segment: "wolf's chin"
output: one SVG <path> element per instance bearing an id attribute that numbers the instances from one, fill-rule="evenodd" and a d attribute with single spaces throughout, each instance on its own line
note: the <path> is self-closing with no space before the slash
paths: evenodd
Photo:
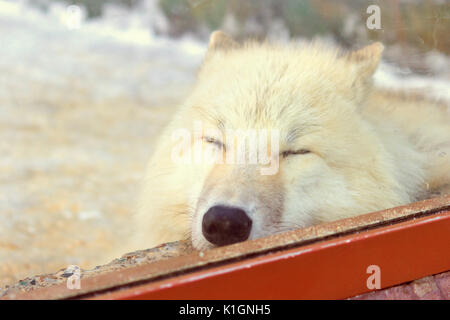
<path id="1" fill-rule="evenodd" d="M 193 229 L 191 232 L 190 238 L 193 248 L 200 251 L 205 250 L 211 249 L 217 247 L 208 241 L 200 234 L 195 234 L 195 232 Z"/>
<path id="2" fill-rule="evenodd" d="M 203 239 L 200 239 L 192 237 L 192 244 L 195 249 L 200 251 L 207 250 L 211 249 L 216 247 L 216 246 Z"/>

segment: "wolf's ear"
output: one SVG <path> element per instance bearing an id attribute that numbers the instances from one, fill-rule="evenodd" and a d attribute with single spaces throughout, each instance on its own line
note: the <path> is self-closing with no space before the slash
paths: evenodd
<path id="1" fill-rule="evenodd" d="M 219 31 L 214 31 L 210 36 L 209 44 L 208 47 L 208 51 L 215 50 L 226 50 L 235 48 L 239 48 L 237 47 L 241 46 L 228 35 L 222 31 L 218 30 Z"/>
<path id="2" fill-rule="evenodd" d="M 349 61 L 357 67 L 357 73 L 360 78 L 365 79 L 373 75 L 378 66 L 379 62 L 381 58 L 384 47 L 380 42 L 376 42 L 356 51 L 351 52 L 348 56 Z"/>
<path id="3" fill-rule="evenodd" d="M 354 75 L 349 77 L 351 89 L 351 93 L 354 99 L 359 103 L 363 101 L 370 90 L 372 82 L 372 76 L 376 70 L 380 61 L 382 53 L 384 47 L 381 43 L 377 42 L 356 51 L 350 53 L 345 57 L 350 64 Z"/>

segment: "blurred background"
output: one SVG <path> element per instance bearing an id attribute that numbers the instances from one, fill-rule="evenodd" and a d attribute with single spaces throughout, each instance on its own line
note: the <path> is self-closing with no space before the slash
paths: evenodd
<path id="1" fill-rule="evenodd" d="M 306 40 L 316 38 L 351 49 L 376 41 L 382 41 L 386 47 L 384 58 L 375 76 L 376 83 L 380 86 L 418 91 L 434 99 L 450 101 L 450 2 L 443 0 L 342 1 L 322 0 L 77 0 L 71 1 L 49 0 L 0 0 L 0 287 L 16 282 L 27 276 L 56 271 L 72 263 L 86 269 L 102 263 L 101 254 L 127 236 L 127 223 L 132 212 L 141 178 L 158 133 L 171 117 L 177 105 L 189 91 L 206 48 L 209 33 L 221 28 L 239 40 L 250 37 L 281 42 Z M 380 6 L 380 29 L 368 29 L 366 22 L 370 15 L 366 9 L 371 5 Z"/>

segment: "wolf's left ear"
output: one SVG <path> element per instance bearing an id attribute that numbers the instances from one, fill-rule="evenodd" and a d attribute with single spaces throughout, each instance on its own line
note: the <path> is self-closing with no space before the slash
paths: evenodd
<path id="1" fill-rule="evenodd" d="M 356 51 L 351 52 L 348 56 L 349 61 L 356 66 L 357 70 L 357 74 L 361 79 L 365 79 L 372 76 L 376 70 L 381 59 L 382 54 L 384 47 L 380 42 L 376 42 Z"/>
<path id="2" fill-rule="evenodd" d="M 230 49 L 237 48 L 240 46 L 237 42 L 233 40 L 230 36 L 223 32 L 219 30 L 213 32 L 210 36 L 209 44 L 208 47 L 208 51 L 213 50 L 226 50 Z"/>

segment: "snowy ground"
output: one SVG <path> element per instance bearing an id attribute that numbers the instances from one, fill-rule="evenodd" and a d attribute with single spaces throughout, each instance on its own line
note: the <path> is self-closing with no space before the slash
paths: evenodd
<path id="1" fill-rule="evenodd" d="M 68 23 L 65 6 L 54 5 L 48 14 L 32 9 L 23 2 L 0 1 L 0 286 L 12 283 L 29 275 L 52 272 L 73 263 L 87 269 L 102 262 L 99 254 L 126 236 L 125 225 L 133 208 L 136 193 L 146 160 L 151 152 L 155 136 L 171 115 L 175 105 L 190 89 L 206 45 L 190 39 L 172 40 L 152 35 L 146 20 L 135 13 L 126 13 L 112 7 L 103 19 L 81 23 L 79 29 Z M 450 100 L 448 73 L 438 79 L 425 78 L 412 75 L 404 75 L 392 66 L 384 64 L 376 76 L 378 82 L 389 87 L 409 87 L 428 91 L 434 96 Z M 443 59 L 443 66 L 437 68 L 448 68 L 448 60 Z M 155 15 L 154 19 L 164 23 L 160 15 Z"/>

